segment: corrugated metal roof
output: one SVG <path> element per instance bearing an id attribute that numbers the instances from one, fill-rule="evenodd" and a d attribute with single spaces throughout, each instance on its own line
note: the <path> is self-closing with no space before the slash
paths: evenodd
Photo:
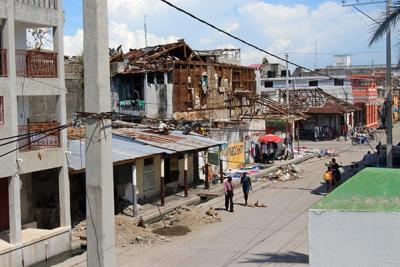
<path id="1" fill-rule="evenodd" d="M 173 151 L 160 148 L 138 142 L 118 136 L 113 135 L 112 144 L 112 159 L 114 163 L 118 163 L 118 162 L 140 158 L 163 153 L 170 154 L 176 153 Z M 85 139 L 81 140 L 68 140 L 68 151 L 72 152 L 68 157 L 68 165 L 71 170 L 77 171 L 85 169 Z"/>
<path id="2" fill-rule="evenodd" d="M 174 131 L 166 135 L 162 134 L 158 134 L 153 131 L 140 131 L 135 129 L 127 128 L 122 128 L 118 129 L 114 129 L 113 134 L 124 137 L 133 139 L 140 142 L 157 147 L 174 151 L 179 152 L 192 151 L 205 149 L 216 146 L 226 144 L 226 142 L 217 141 L 209 138 L 197 135 L 185 135 L 181 133 L 183 132 Z"/>

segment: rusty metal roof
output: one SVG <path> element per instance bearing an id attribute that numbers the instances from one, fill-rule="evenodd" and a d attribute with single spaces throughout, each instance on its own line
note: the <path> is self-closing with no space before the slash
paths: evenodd
<path id="1" fill-rule="evenodd" d="M 169 134 L 158 134 L 153 130 L 140 130 L 129 128 L 121 128 L 117 129 L 113 129 L 113 134 L 119 136 L 132 139 L 136 141 L 156 147 L 160 148 L 174 151 L 178 152 L 193 151 L 202 150 L 220 145 L 226 144 L 226 142 L 217 141 L 209 138 L 198 135 L 185 135 L 178 131 L 174 131 Z"/>

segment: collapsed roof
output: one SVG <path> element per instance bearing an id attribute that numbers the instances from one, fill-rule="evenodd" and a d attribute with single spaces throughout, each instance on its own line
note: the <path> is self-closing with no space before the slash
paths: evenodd
<path id="1" fill-rule="evenodd" d="M 341 114 L 350 113 L 358 110 L 358 108 L 351 104 L 334 96 L 327 93 L 319 88 L 314 88 L 310 89 L 289 89 L 289 95 L 290 109 L 294 111 L 306 113 L 311 114 L 309 113 Z M 280 97 L 286 95 L 287 90 L 279 90 Z"/>

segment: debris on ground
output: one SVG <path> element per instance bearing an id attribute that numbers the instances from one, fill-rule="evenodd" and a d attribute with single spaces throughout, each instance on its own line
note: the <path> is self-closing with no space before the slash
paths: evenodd
<path id="1" fill-rule="evenodd" d="M 215 209 L 211 208 L 205 212 L 201 209 L 197 207 L 180 206 L 164 216 L 164 220 L 166 224 L 171 226 L 184 225 L 205 224 L 217 222 L 220 222 L 222 219 L 218 213 Z"/>
<path id="2" fill-rule="evenodd" d="M 129 205 L 124 209 L 123 209 L 122 213 L 128 216 L 134 217 L 133 216 L 133 205 Z M 142 206 L 138 204 L 137 205 L 137 211 L 142 210 Z"/>
<path id="3" fill-rule="evenodd" d="M 167 242 L 171 241 L 164 237 L 151 232 L 153 230 L 138 226 L 141 221 L 127 216 L 121 215 L 116 215 L 115 218 L 116 240 L 116 246 L 121 248 L 136 246 L 138 247 L 143 246 L 147 246 L 162 242 Z M 72 233 L 72 237 L 74 241 L 85 245 L 87 237 L 86 230 L 86 221 L 83 221 L 73 228 Z"/>
<path id="4" fill-rule="evenodd" d="M 270 180 L 277 180 L 282 181 L 295 180 L 300 178 L 301 177 L 299 175 L 301 171 L 299 167 L 294 164 L 290 164 L 286 166 L 281 166 L 274 172 L 269 173 L 266 177 Z"/>

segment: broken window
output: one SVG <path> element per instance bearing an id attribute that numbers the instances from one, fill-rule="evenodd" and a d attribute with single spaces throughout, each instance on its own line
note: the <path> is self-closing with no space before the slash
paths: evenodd
<path id="1" fill-rule="evenodd" d="M 0 125 L 3 125 L 4 123 L 4 105 L 3 96 L 0 96 Z"/>
<path id="2" fill-rule="evenodd" d="M 204 74 L 203 72 L 201 79 L 201 83 L 202 89 L 204 94 L 207 94 L 208 92 L 208 75 L 206 71 Z"/>
<path id="3" fill-rule="evenodd" d="M 273 86 L 273 81 L 265 81 L 264 83 L 264 87 L 267 88 L 272 88 Z"/>
<path id="4" fill-rule="evenodd" d="M 172 84 L 173 82 L 173 71 L 169 71 L 167 74 L 167 82 L 168 84 Z"/>
<path id="5" fill-rule="evenodd" d="M 335 78 L 334 81 L 334 86 L 344 86 L 344 80 L 342 79 Z"/>
<path id="6" fill-rule="evenodd" d="M 154 73 L 147 73 L 147 83 L 150 84 L 154 84 Z"/>
<path id="7" fill-rule="evenodd" d="M 310 87 L 314 87 L 318 86 L 318 80 L 312 80 L 314 81 L 309 81 L 309 85 Z"/>
<path id="8" fill-rule="evenodd" d="M 268 71 L 267 74 L 267 78 L 275 78 L 276 76 L 275 71 Z"/>
<path id="9" fill-rule="evenodd" d="M 156 76 L 156 80 L 157 84 L 163 84 L 165 83 L 164 74 L 163 72 L 157 72 Z"/>

